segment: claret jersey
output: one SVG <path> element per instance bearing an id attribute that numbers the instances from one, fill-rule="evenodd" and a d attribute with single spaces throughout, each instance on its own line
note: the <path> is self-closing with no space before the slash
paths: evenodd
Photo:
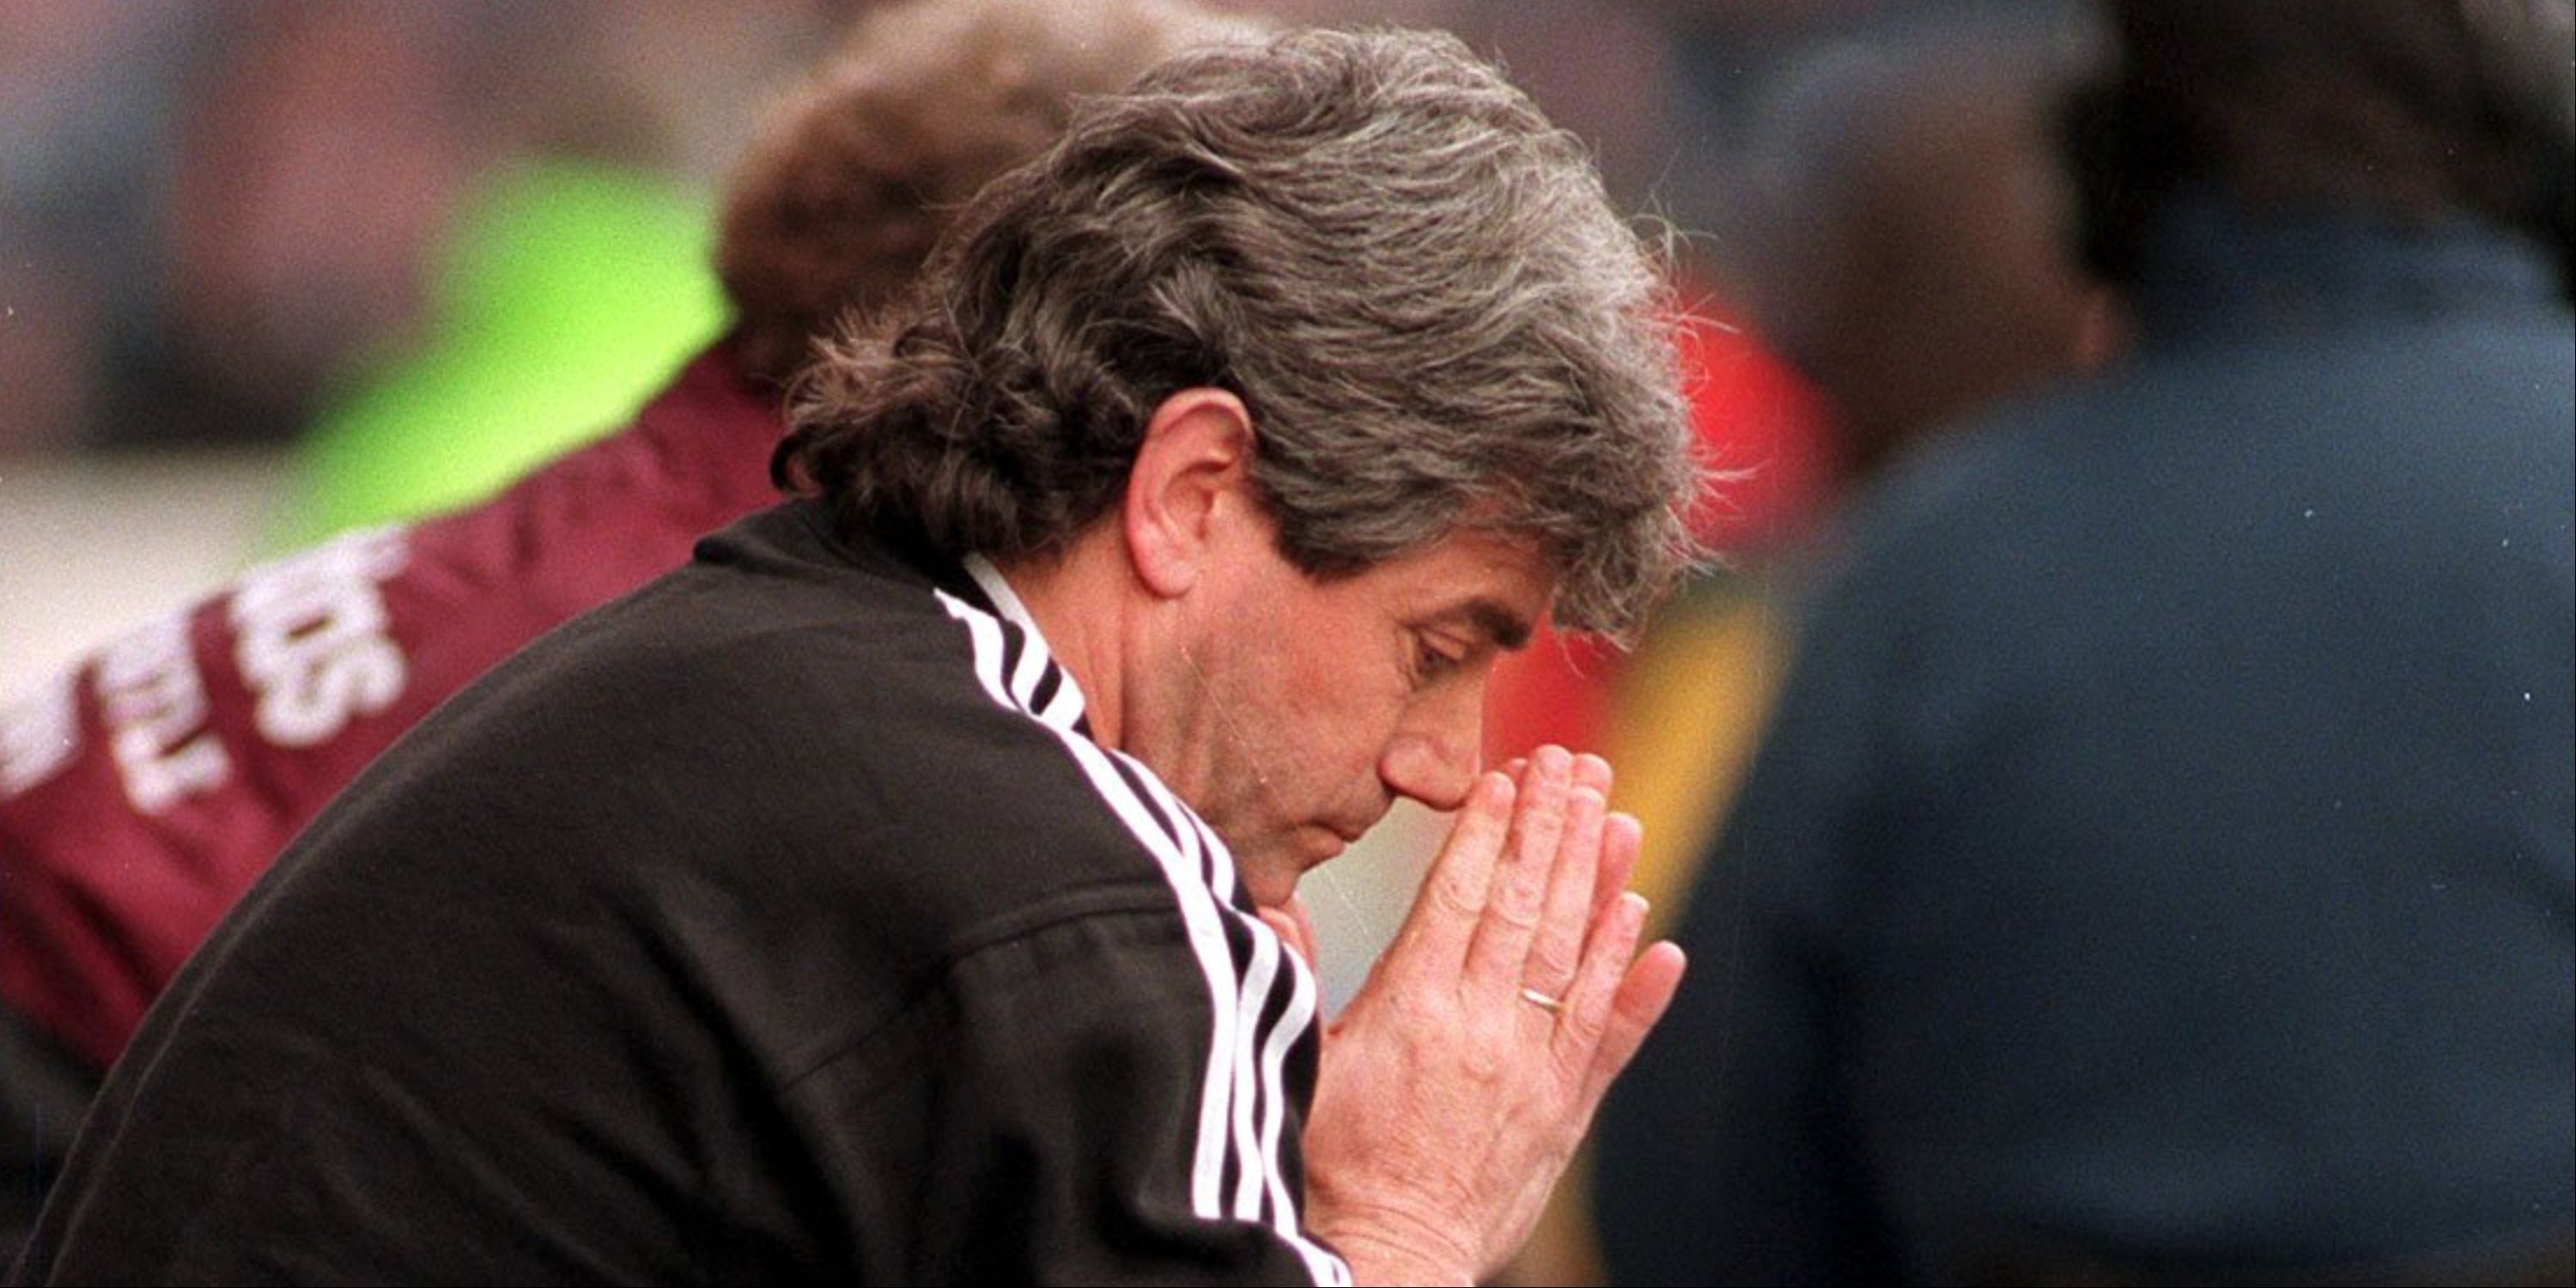
<path id="1" fill-rule="evenodd" d="M 257 568 L 206 601 L 135 629 L 0 711 L 0 1004 L 103 1070 L 187 953 L 335 792 L 441 700 L 541 633 L 684 562 L 696 537 L 777 500 L 766 464 L 784 428 L 778 394 L 750 381 L 722 344 L 697 357 L 626 429 L 558 459 L 485 504 L 421 522 L 357 531 Z"/>

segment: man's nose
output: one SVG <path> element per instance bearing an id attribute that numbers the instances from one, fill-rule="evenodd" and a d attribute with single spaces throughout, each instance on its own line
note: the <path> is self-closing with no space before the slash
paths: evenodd
<path id="1" fill-rule="evenodd" d="M 1426 704 L 1399 728 L 1382 752 L 1379 769 L 1383 784 L 1395 795 L 1410 798 L 1440 812 L 1461 807 L 1481 768 L 1482 718 L 1482 686 L 1461 686 L 1458 691 Z"/>

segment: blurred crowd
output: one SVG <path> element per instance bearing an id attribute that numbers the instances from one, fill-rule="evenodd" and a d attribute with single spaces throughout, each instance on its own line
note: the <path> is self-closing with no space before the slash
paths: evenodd
<path id="1" fill-rule="evenodd" d="M 115 6 L 12 0 L 0 6 L 0 248 L 6 309 L 0 355 L 0 452 L 293 441 L 360 364 L 424 339 L 442 249 L 481 191 L 512 163 L 546 157 L 581 158 L 659 176 L 680 192 L 704 191 L 729 157 L 751 110 L 840 21 L 841 4 L 784 0 L 756 5 L 462 4 L 162 2 Z"/>
<path id="2" fill-rule="evenodd" d="M 689 1 L 638 7 L 590 0 L 532 6 L 491 0 L 424 6 L 383 1 L 272 0 L 246 5 L 190 0 L 103 6 L 49 0 L 0 2 L 0 377 L 0 454 L 179 445 L 292 443 L 367 363 L 421 343 L 438 325 L 436 283 L 455 232 L 501 173 L 533 159 L 576 159 L 653 176 L 703 207 L 764 97 L 803 65 L 865 0 L 771 0 L 745 5 Z M 1659 57 L 1647 20 L 1595 3 L 1542 6 L 1301 3 L 1292 12 L 1483 24 L 1497 41 L 1549 52 L 1521 62 L 1546 95 L 1576 100 L 1630 190 L 1652 180 L 1656 95 L 1633 93 L 1638 69 Z"/>
<path id="3" fill-rule="evenodd" d="M 534 6 L 490 0 L 423 6 L 380 1 L 267 0 L 250 6 L 185 0 L 101 7 L 50 0 L 0 1 L 0 365 L 0 455 L 174 445 L 293 443 L 370 364 L 424 343 L 443 325 L 439 287 L 465 227 L 502 176 L 531 161 L 569 159 L 649 176 L 703 210 L 765 96 L 797 72 L 865 0 L 769 0 L 750 6 L 693 1 L 639 7 L 589 0 Z M 1765 122 L 1784 71 L 1824 38 L 1909 12 L 1933 26 L 1959 21 L 1945 11 L 2052 10 L 2055 6 L 1899 3 L 1894 0 L 1566 0 L 1539 6 L 1480 0 L 1234 0 L 1228 7 L 1305 19 L 1445 25 L 1501 58 L 1555 118 L 1590 142 L 1616 197 L 1670 219 L 1694 256 L 1718 237 L 1746 234 L 1735 175 L 1761 149 L 1808 148 Z M 1830 114 L 1809 110 L 1785 129 L 1824 130 Z"/>

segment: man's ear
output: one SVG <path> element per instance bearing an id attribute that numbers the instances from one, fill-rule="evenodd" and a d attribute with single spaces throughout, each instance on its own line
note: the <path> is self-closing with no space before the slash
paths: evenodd
<path id="1" fill-rule="evenodd" d="M 1131 470 L 1121 508 L 1123 534 L 1135 574 L 1152 593 L 1169 598 L 1184 594 L 1197 582 L 1219 534 L 1217 524 L 1235 508 L 1248 484 L 1256 444 L 1247 408 L 1231 391 L 1202 387 L 1182 390 L 1165 399 L 1151 414 Z"/>

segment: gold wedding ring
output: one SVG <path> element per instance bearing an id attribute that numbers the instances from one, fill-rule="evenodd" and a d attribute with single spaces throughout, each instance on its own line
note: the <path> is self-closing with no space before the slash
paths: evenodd
<path id="1" fill-rule="evenodd" d="M 1520 991 L 1521 997 L 1532 1004 L 1552 1014 L 1559 1012 L 1562 1004 L 1560 999 L 1524 986 Z"/>

